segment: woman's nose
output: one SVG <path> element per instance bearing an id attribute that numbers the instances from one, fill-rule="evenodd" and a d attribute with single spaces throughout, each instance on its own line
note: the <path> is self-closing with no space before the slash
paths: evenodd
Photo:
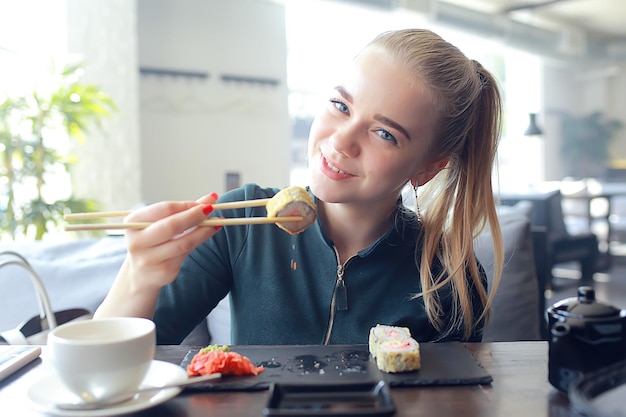
<path id="1" fill-rule="evenodd" d="M 334 150 L 349 157 L 356 157 L 359 153 L 360 149 L 359 136 L 359 130 L 357 126 L 353 124 L 346 124 L 336 129 L 330 138 L 330 143 Z"/>

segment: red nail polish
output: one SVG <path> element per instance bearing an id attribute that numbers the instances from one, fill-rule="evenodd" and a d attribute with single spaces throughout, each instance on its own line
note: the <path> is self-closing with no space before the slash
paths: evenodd
<path id="1" fill-rule="evenodd" d="M 204 214 L 208 216 L 209 214 L 213 212 L 213 208 L 212 204 L 208 204 L 204 206 L 203 206 L 202 210 Z"/>
<path id="2" fill-rule="evenodd" d="M 212 196 L 216 201 L 219 197 L 219 195 L 215 192 L 211 193 L 210 196 Z"/>

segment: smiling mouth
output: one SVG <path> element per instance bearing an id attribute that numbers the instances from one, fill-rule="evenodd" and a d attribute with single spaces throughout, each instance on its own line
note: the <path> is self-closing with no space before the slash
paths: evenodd
<path id="1" fill-rule="evenodd" d="M 349 175 L 348 173 L 342 170 L 341 170 L 334 166 L 330 164 L 330 163 L 326 158 L 326 166 L 334 172 L 344 175 Z"/>

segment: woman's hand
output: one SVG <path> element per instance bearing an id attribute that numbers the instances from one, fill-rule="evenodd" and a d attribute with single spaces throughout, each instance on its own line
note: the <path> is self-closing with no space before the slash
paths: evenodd
<path id="1" fill-rule="evenodd" d="M 195 202 L 161 202 L 135 211 L 125 218 L 125 222 L 154 222 L 148 227 L 141 230 L 126 230 L 126 237 L 128 250 L 127 265 L 133 271 L 133 275 L 139 274 L 150 277 L 149 285 L 155 285 L 161 287 L 173 281 L 177 275 L 183 260 L 193 249 L 216 233 L 220 229 L 215 227 L 197 227 L 212 211 L 212 204 L 218 199 L 215 193 L 202 198 Z"/>
<path id="2" fill-rule="evenodd" d="M 193 249 L 216 233 L 221 227 L 197 227 L 212 211 L 212 205 L 217 199 L 217 194 L 213 193 L 196 201 L 174 202 L 160 202 L 134 211 L 125 218 L 124 222 L 153 222 L 147 228 L 139 230 L 126 230 L 126 237 L 128 252 L 125 260 L 108 295 L 96 312 L 95 317 L 128 315 L 152 318 L 160 289 L 175 279 L 185 258 Z"/>

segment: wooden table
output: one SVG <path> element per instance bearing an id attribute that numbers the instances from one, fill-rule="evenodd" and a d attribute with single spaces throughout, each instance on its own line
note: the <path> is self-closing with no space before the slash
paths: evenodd
<path id="1" fill-rule="evenodd" d="M 410 416 L 456 416 L 481 417 L 498 416 L 515 417 L 570 416 L 569 402 L 566 396 L 552 387 L 547 380 L 548 346 L 547 342 L 517 342 L 505 343 L 466 344 L 468 348 L 493 377 L 493 383 L 489 385 L 434 387 L 393 388 L 391 393 L 397 409 L 396 417 Z M 250 392 L 221 392 L 183 393 L 171 400 L 148 410 L 127 415 L 131 416 L 172 417 L 195 416 L 199 417 L 242 416 L 248 417 L 263 416 L 263 409 L 268 397 L 268 391 Z M 42 357 L 28 367 L 0 383 L 0 415 L 5 416 L 35 416 L 39 415 L 28 408 L 25 396 L 29 386 L 40 378 L 48 370 L 44 352 Z M 179 364 L 189 348 L 185 346 L 158 346 L 157 359 Z"/>

